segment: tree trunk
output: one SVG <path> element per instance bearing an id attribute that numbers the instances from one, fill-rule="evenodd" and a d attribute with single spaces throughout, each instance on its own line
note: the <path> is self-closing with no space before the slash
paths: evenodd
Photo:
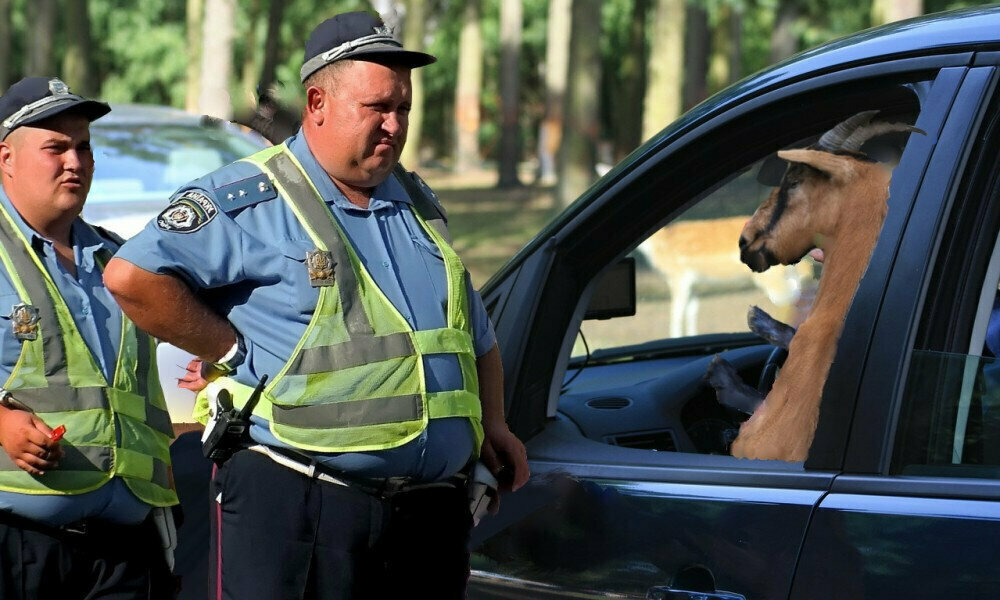
<path id="1" fill-rule="evenodd" d="M 734 6 L 723 5 L 720 9 L 718 22 L 714 30 L 708 77 L 709 81 L 709 92 L 713 93 L 726 87 L 741 77 L 742 69 L 742 16 Z"/>
<path id="2" fill-rule="evenodd" d="M 873 0 L 872 9 L 872 25 L 878 25 L 893 22 L 918 16 L 923 15 L 923 0 Z"/>
<path id="3" fill-rule="evenodd" d="M 259 88 L 262 93 L 270 93 L 270 89 L 276 81 L 276 69 L 279 58 L 280 28 L 286 3 L 285 0 L 270 0 L 269 6 L 267 30 L 265 42 L 263 64 L 260 75 Z"/>
<path id="4" fill-rule="evenodd" d="M 680 115 L 682 104 L 681 100 L 684 34 L 684 26 L 685 4 L 684 0 L 656 0 L 654 12 L 653 32 L 650 56 L 648 64 L 649 73 L 644 105 L 643 128 L 643 139 L 648 139 L 657 133 Z"/>
<path id="5" fill-rule="evenodd" d="M 694 4 L 688 4 L 686 8 L 686 17 L 684 62 L 683 103 L 682 109 L 687 110 L 707 98 L 708 92 L 707 76 L 709 55 L 711 50 L 710 35 L 707 12 L 704 7 Z"/>
<path id="6" fill-rule="evenodd" d="M 202 43 L 204 10 L 203 0 L 187 0 L 186 5 L 187 66 L 186 71 L 186 89 L 185 108 L 190 112 L 197 112 L 199 108 L 201 77 Z"/>
<path id="7" fill-rule="evenodd" d="M 568 205 L 584 192 L 595 179 L 595 168 L 600 127 L 599 100 L 601 73 L 601 62 L 600 47 L 596 41 L 601 39 L 602 16 L 600 0 L 574 0 L 572 8 L 572 29 L 569 65 L 565 136 L 559 155 L 560 175 L 556 194 L 562 206 Z"/>
<path id="8" fill-rule="evenodd" d="M 633 9 L 629 25 L 629 34 L 626 48 L 619 65 L 619 73 L 621 80 L 621 88 L 614 96 L 621 104 L 611 113 L 614 124 L 614 151 L 613 162 L 617 162 L 637 147 L 642 142 L 642 99 L 644 95 L 646 80 L 646 41 L 645 31 L 649 0 L 634 0 Z"/>
<path id="9" fill-rule="evenodd" d="M 233 69 L 233 47 L 236 0 L 206 0 L 205 5 L 201 70 L 201 78 L 199 104 L 199 112 L 211 116 L 227 120 L 232 118 L 233 109 L 229 91 Z"/>
<path id="10" fill-rule="evenodd" d="M 544 185 L 551 185 L 557 182 L 557 155 L 562 142 L 564 122 L 565 99 L 571 34 L 572 0 L 550 0 L 548 9 L 545 69 L 545 113 L 539 129 L 538 142 L 538 182 Z"/>
<path id="11" fill-rule="evenodd" d="M 90 24 L 87 0 L 68 0 L 64 5 L 66 40 L 66 47 L 63 58 L 62 75 L 63 79 L 73 92 L 86 96 L 93 96 L 97 90 L 96 82 L 93 80 L 92 69 Z"/>
<path id="12" fill-rule="evenodd" d="M 46 76 L 51 77 L 55 75 L 53 51 L 57 11 L 56 0 L 32 0 L 27 3 L 27 14 L 28 40 L 26 56 L 25 76 Z"/>
<path id="13" fill-rule="evenodd" d="M 481 161 L 479 143 L 481 92 L 483 76 L 483 44 L 481 26 L 481 0 L 468 0 L 465 4 L 462 17 L 462 25 L 459 41 L 458 66 L 454 107 L 454 127 L 455 133 L 454 156 L 454 169 L 459 172 L 479 167 Z"/>
<path id="14" fill-rule="evenodd" d="M 424 109 L 424 99 L 423 68 L 411 69 L 411 81 L 412 99 L 407 140 L 402 154 L 401 161 L 412 169 L 420 168 L 420 150 Z M 426 12 L 425 0 L 408 0 L 406 7 L 405 27 L 403 41 L 406 48 L 423 52 L 424 45 Z"/>
<path id="15" fill-rule="evenodd" d="M 12 15 L 11 6 L 11 0 L 0 0 L 0 90 L 5 91 L 10 84 L 11 72 L 9 67 L 12 53 L 11 42 L 12 28 L 11 19 Z"/>
<path id="16" fill-rule="evenodd" d="M 250 0 L 250 6 L 246 12 L 248 21 L 246 37 L 242 61 L 241 84 L 243 97 L 240 102 L 241 107 L 245 103 L 251 107 L 255 105 L 257 96 L 256 91 L 259 78 L 260 65 L 257 54 L 257 29 L 262 13 L 261 0 Z"/>
<path id="17" fill-rule="evenodd" d="M 795 54 L 798 50 L 799 34 L 796 27 L 800 14 L 798 0 L 780 0 L 770 40 L 771 47 L 769 56 L 770 64 L 779 62 Z"/>
<path id="18" fill-rule="evenodd" d="M 499 156 L 499 170 L 498 187 L 511 187 L 520 185 L 517 169 L 520 158 L 519 108 L 520 82 L 519 66 L 523 9 L 521 0 L 501 0 L 500 33 L 501 55 L 500 73 L 501 129 Z"/>

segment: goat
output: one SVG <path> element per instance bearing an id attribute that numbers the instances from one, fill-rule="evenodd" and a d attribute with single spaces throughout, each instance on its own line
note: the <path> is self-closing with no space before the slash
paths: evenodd
<path id="1" fill-rule="evenodd" d="M 788 345 L 788 357 L 765 399 L 742 426 L 730 449 L 733 457 L 805 461 L 817 426 L 822 391 L 833 360 L 846 315 L 861 278 L 866 269 L 886 215 L 891 167 L 874 161 L 858 151 L 864 142 L 876 136 L 894 131 L 924 132 L 910 125 L 870 121 L 877 111 L 866 111 L 849 118 L 826 133 L 810 148 L 779 151 L 778 156 L 790 163 L 781 182 L 747 222 L 739 238 L 740 260 L 756 272 L 762 272 L 777 264 L 794 264 L 816 246 L 825 252 L 824 270 L 810 314 L 793 334 Z"/>
<path id="2" fill-rule="evenodd" d="M 791 266 L 784 266 L 758 274 L 747 271 L 738 261 L 738 249 L 730 242 L 740 234 L 749 216 L 739 216 L 726 218 L 682 221 L 675 222 L 657 231 L 638 247 L 656 270 L 666 277 L 670 293 L 670 336 L 696 335 L 700 296 L 727 291 L 735 291 L 755 286 L 763 291 L 779 309 L 779 319 L 792 320 L 795 304 L 805 286 L 812 282 L 812 267 L 805 262 Z"/>

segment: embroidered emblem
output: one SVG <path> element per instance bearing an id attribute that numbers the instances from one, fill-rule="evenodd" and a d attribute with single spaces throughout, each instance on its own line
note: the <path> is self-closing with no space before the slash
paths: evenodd
<path id="1" fill-rule="evenodd" d="M 22 341 L 37 339 L 38 333 L 39 311 L 36 307 L 23 303 L 12 306 L 11 313 L 12 328 L 15 338 Z"/>
<path id="2" fill-rule="evenodd" d="M 189 233 L 199 230 L 214 218 L 218 211 L 212 201 L 203 193 L 192 190 L 188 190 L 172 201 L 170 205 L 159 214 L 156 220 L 157 226 L 160 230 L 182 233 Z"/>
<path id="3" fill-rule="evenodd" d="M 335 263 L 334 263 L 331 252 L 317 249 L 306 252 L 306 265 L 310 282 L 313 287 L 329 286 L 335 284 L 334 273 Z"/>
<path id="4" fill-rule="evenodd" d="M 391 36 L 395 35 L 391 27 L 383 24 L 384 25 L 373 27 L 374 33 L 378 35 Z"/>
<path id="5" fill-rule="evenodd" d="M 70 92 L 69 88 L 64 82 L 57 78 L 54 78 L 49 81 L 49 88 L 50 92 L 54 95 L 60 95 L 69 94 Z"/>

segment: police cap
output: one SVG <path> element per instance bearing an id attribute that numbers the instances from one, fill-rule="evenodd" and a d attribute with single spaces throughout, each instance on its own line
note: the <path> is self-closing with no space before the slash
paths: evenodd
<path id="1" fill-rule="evenodd" d="M 10 87 L 0 98 L 0 141 L 4 140 L 17 127 L 31 124 L 67 111 L 72 111 L 93 121 L 107 114 L 111 110 L 108 104 L 93 100 L 71 93 L 67 85 L 57 78 L 45 77 L 28 77 L 22 79 Z"/>
<path id="2" fill-rule="evenodd" d="M 303 82 L 311 75 L 323 67 L 339 60 L 351 59 L 402 65 L 411 68 L 426 66 L 436 61 L 436 57 L 425 53 L 404 49 L 389 27 L 385 26 L 380 18 L 367 12 L 360 11 L 339 14 L 321 23 L 314 29 L 306 43 L 304 61 L 300 74 Z"/>

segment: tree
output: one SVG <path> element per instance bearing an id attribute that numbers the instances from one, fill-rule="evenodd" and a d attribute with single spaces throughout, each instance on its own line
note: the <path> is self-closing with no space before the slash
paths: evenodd
<path id="1" fill-rule="evenodd" d="M 872 24 L 876 25 L 893 22 L 922 15 L 923 13 L 923 0 L 873 0 L 872 9 Z"/>
<path id="2" fill-rule="evenodd" d="M 27 3 L 27 19 L 29 30 L 29 43 L 27 49 L 25 69 L 25 76 L 52 76 L 54 71 L 53 52 L 57 11 L 56 0 L 32 0 Z"/>
<path id="3" fill-rule="evenodd" d="M 424 97 L 423 68 L 411 69 L 411 84 L 412 98 L 407 141 L 401 159 L 403 163 L 413 169 L 418 168 L 420 163 L 420 146 L 422 133 Z M 406 4 L 405 28 L 403 40 L 407 48 L 414 50 L 423 51 L 424 45 L 426 14 L 425 0 L 409 0 Z"/>
<path id="4" fill-rule="evenodd" d="M 686 6 L 685 31 L 684 66 L 684 78 L 682 94 L 682 111 L 692 107 L 704 100 L 708 95 L 708 76 L 709 58 L 711 50 L 711 40 L 707 10 L 700 4 L 691 3 Z"/>
<path id="5" fill-rule="evenodd" d="M 545 66 L 545 112 L 539 129 L 538 140 L 538 181 L 544 185 L 551 185 L 557 181 L 556 160 L 563 136 L 566 88 L 571 36 L 571 14 L 572 0 L 550 0 L 548 8 Z"/>
<path id="6" fill-rule="evenodd" d="M 11 19 L 11 0 L 0 0 L 0 90 L 6 90 L 10 83 L 11 73 L 9 67 L 11 63 L 12 54 L 11 39 L 13 29 Z"/>
<path id="7" fill-rule="evenodd" d="M 256 90 L 258 85 L 260 70 L 260 63 L 258 57 L 258 37 L 257 32 L 262 13 L 261 0 L 250 0 L 249 8 L 244 12 L 247 16 L 247 27 L 246 42 L 243 46 L 242 62 L 242 71 L 240 77 L 241 90 L 243 98 L 239 98 L 239 105 L 244 106 L 248 104 L 252 106 L 256 104 Z"/>
<path id="8" fill-rule="evenodd" d="M 454 155 L 454 169 L 459 172 L 480 166 L 479 134 L 481 114 L 480 108 L 483 73 L 483 44 L 481 26 L 482 13 L 480 0 L 467 0 L 462 13 L 462 25 L 459 40 L 457 79 L 455 88 L 454 125 L 455 134 Z"/>
<path id="9" fill-rule="evenodd" d="M 722 5 L 718 12 L 718 21 L 714 30 L 708 78 L 710 83 L 710 92 L 715 92 L 727 86 L 741 77 L 742 71 L 742 14 L 735 5 Z"/>
<path id="10" fill-rule="evenodd" d="M 519 113 L 520 77 L 519 66 L 523 10 L 521 0 L 501 0 L 500 21 L 501 64 L 500 72 L 501 120 L 498 187 L 510 187 L 520 185 L 517 170 L 520 157 L 520 132 Z"/>
<path id="11" fill-rule="evenodd" d="M 684 38 L 684 21 L 685 9 L 684 0 L 656 0 L 654 7 L 652 42 L 648 64 L 648 79 L 643 112 L 643 139 L 649 139 L 679 115 L 682 107 L 681 96 Z"/>
<path id="12" fill-rule="evenodd" d="M 601 59 L 599 45 L 594 42 L 602 37 L 601 0 L 574 0 L 572 7 L 572 28 L 569 63 L 566 120 L 563 143 L 559 155 L 560 176 L 557 188 L 557 197 L 562 205 L 568 205 L 594 181 L 598 138 L 600 129 L 599 96 L 601 73 Z"/>
<path id="13" fill-rule="evenodd" d="M 186 0 L 186 28 L 187 48 L 186 87 L 185 108 L 191 112 L 196 112 L 199 108 L 201 73 L 203 22 L 204 12 L 203 0 Z"/>
<path id="14" fill-rule="evenodd" d="M 770 49 L 769 60 L 772 65 L 795 54 L 798 50 L 799 35 L 796 29 L 800 15 L 799 0 L 780 0 L 770 39 Z"/>
<path id="15" fill-rule="evenodd" d="M 285 0 L 270 0 L 269 6 L 267 30 L 265 42 L 263 64 L 260 75 L 259 86 L 261 90 L 270 90 L 277 80 L 276 72 L 279 56 L 280 31 L 285 5 Z"/>
<path id="16" fill-rule="evenodd" d="M 93 74 L 91 52 L 91 39 L 88 0 L 70 0 L 64 4 L 65 26 L 67 43 L 63 58 L 62 76 L 69 87 L 77 93 L 87 96 L 93 95 L 97 90 L 96 82 Z"/>
<path id="17" fill-rule="evenodd" d="M 205 5 L 201 69 L 201 77 L 199 103 L 199 112 L 222 119 L 232 118 L 233 107 L 229 91 L 233 68 L 233 41 L 235 33 L 235 0 L 206 0 Z"/>

